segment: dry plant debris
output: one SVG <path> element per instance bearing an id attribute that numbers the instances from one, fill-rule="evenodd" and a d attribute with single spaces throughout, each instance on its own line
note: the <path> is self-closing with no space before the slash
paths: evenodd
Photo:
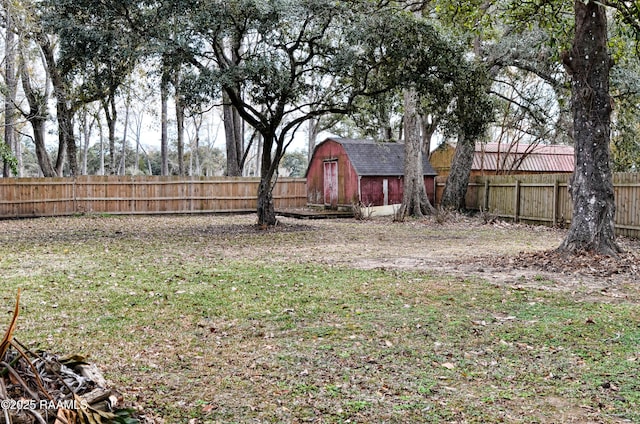
<path id="1" fill-rule="evenodd" d="M 635 252 L 625 252 L 616 257 L 583 252 L 579 252 L 575 254 L 569 254 L 552 250 L 554 251 L 532 252 L 524 252 L 510 259 L 511 265 L 520 268 L 533 268 L 548 272 L 568 274 L 573 273 L 598 277 L 609 277 L 615 274 L 624 274 L 637 277 L 640 276 L 640 256 Z"/>
<path id="2" fill-rule="evenodd" d="M 86 362 L 82 357 L 75 355 L 64 358 L 43 351 L 33 352 L 13 337 L 20 308 L 20 292 L 19 290 L 10 324 L 0 344 L 0 423 L 9 424 L 135 424 L 140 422 L 132 416 L 132 411 L 122 408 L 123 397 L 115 391 L 108 388 L 106 381 L 97 367 Z"/>

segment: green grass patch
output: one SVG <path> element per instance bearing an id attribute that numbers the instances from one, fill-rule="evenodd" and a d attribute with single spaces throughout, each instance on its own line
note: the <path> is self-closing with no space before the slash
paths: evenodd
<path id="1" fill-rule="evenodd" d="M 607 304 L 553 291 L 490 284 L 486 282 L 388 270 L 361 270 L 306 261 L 277 262 L 266 255 L 256 260 L 228 257 L 223 243 L 210 241 L 196 233 L 169 240 L 160 235 L 124 236 L 114 241 L 105 229 L 33 244 L 26 241 L 0 258 L 4 273 L 3 306 L 10 312 L 16 287 L 24 288 L 22 307 L 16 337 L 25 344 L 63 354 L 75 353 L 88 355 L 129 400 L 169 422 L 186 422 L 193 417 L 203 422 L 296 422 L 305 420 L 327 422 L 555 422 L 589 420 L 613 423 L 620 419 L 640 422 L 640 384 L 637 380 L 640 321 L 638 304 L 623 302 Z M 280 242 L 297 246 L 307 234 L 281 235 Z M 252 242 L 251 236 L 241 235 L 243 245 Z M 239 240 L 232 238 L 228 243 L 238 247 Z"/>

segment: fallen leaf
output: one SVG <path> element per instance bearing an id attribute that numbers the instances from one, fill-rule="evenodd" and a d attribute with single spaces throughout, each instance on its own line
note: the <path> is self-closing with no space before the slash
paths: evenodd
<path id="1" fill-rule="evenodd" d="M 214 408 L 215 410 L 215 406 L 211 404 L 207 404 L 202 407 L 202 412 L 206 413 L 211 412 Z"/>

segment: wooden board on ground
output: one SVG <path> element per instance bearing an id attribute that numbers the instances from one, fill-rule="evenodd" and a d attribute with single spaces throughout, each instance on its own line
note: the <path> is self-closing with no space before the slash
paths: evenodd
<path id="1" fill-rule="evenodd" d="M 275 214 L 286 217 L 290 217 L 300 219 L 319 219 L 342 218 L 353 218 L 355 214 L 351 211 L 326 210 L 320 209 L 288 209 L 284 210 L 277 210 Z"/>

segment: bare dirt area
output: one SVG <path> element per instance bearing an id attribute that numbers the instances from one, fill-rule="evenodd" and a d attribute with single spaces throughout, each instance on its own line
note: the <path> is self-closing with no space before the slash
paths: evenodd
<path id="1" fill-rule="evenodd" d="M 384 269 L 417 270 L 463 278 L 481 278 L 493 283 L 581 293 L 590 297 L 597 296 L 609 301 L 617 299 L 640 300 L 640 291 L 636 288 L 640 275 L 640 240 L 619 237 L 618 243 L 624 251 L 618 258 L 584 253 L 570 255 L 554 252 L 565 236 L 566 230 L 546 227 L 511 223 L 502 221 L 486 224 L 479 219 L 457 216 L 441 224 L 432 219 L 395 223 L 386 218 L 359 222 L 339 220 L 311 222 L 305 229 L 314 229 L 314 243 L 293 252 L 293 257 L 313 257 L 330 264 L 350 266 L 365 269 Z M 286 219 L 281 228 L 286 231 L 296 227 L 300 221 Z"/>
<path id="2" fill-rule="evenodd" d="M 305 220 L 279 217 L 279 225 L 265 230 L 256 226 L 254 215 L 221 216 L 122 217 L 106 218 L 87 216 L 83 217 L 6 221 L 0 222 L 0 228 L 7 242 L 14 240 L 39 242 L 103 240 L 107 243 L 128 237 L 142 241 L 160 238 L 203 242 L 203 256 L 252 259 L 270 262 L 308 262 L 364 269 L 383 269 L 412 270 L 469 279 L 478 278 L 492 283 L 580 293 L 590 297 L 598 296 L 611 301 L 617 299 L 640 300 L 640 290 L 636 289 L 640 274 L 640 240 L 619 237 L 618 241 L 624 252 L 617 258 L 588 254 L 564 255 L 554 252 L 565 236 L 567 230 L 499 221 L 488 224 L 477 218 L 454 215 L 444 222 L 437 222 L 434 218 L 396 223 L 389 218 L 380 218 L 361 221 L 346 219 Z"/>

